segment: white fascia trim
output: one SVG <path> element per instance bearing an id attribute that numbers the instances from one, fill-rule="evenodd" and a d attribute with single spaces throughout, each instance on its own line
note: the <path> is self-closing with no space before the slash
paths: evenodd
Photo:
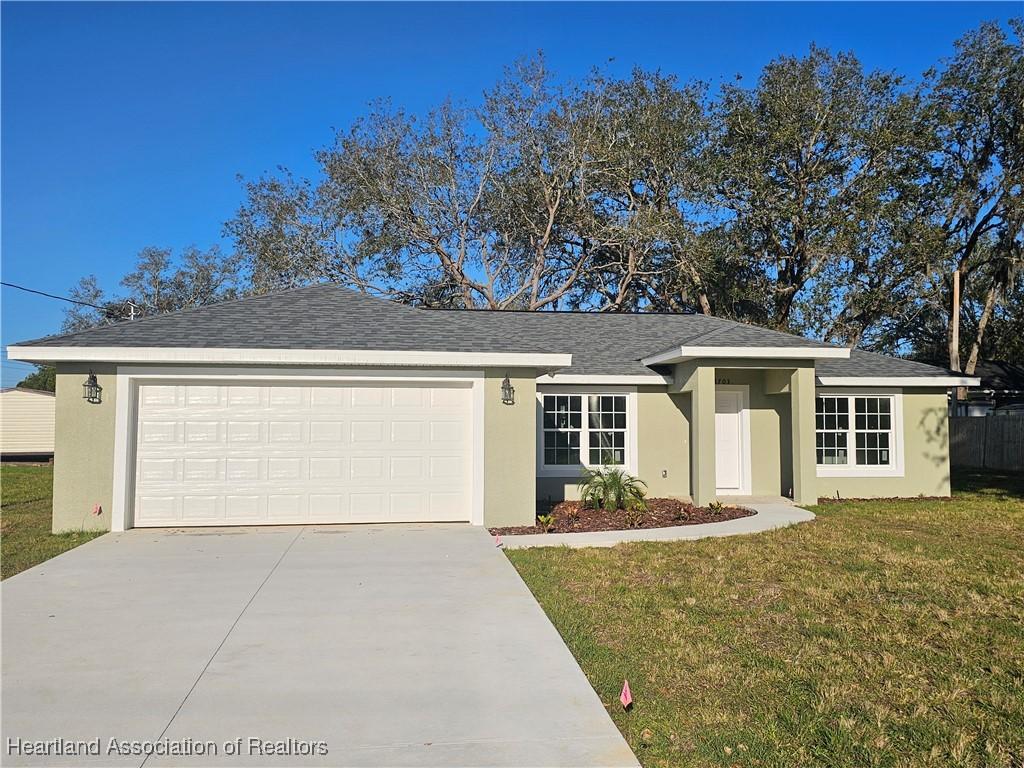
<path id="1" fill-rule="evenodd" d="M 838 347 L 743 347 L 681 346 L 642 359 L 642 363 L 647 366 L 680 362 L 697 358 L 770 358 L 793 359 L 810 359 L 833 358 L 848 359 L 850 355 L 850 348 Z"/>
<path id="2" fill-rule="evenodd" d="M 656 374 L 593 375 L 579 374 L 548 374 L 537 377 L 538 385 L 548 384 L 559 385 L 592 385 L 596 386 L 617 385 L 668 385 L 673 383 L 673 377 Z"/>
<path id="3" fill-rule="evenodd" d="M 83 347 L 9 346 L 8 354 L 9 359 L 33 362 L 62 362 L 66 361 L 128 363 L 208 363 L 352 365 L 411 366 L 537 367 L 548 369 L 564 368 L 571 365 L 571 354 L 389 350 L 352 350 L 152 347 Z"/>
<path id="4" fill-rule="evenodd" d="M 869 387 L 875 386 L 882 387 L 929 387 L 980 386 L 980 379 L 975 377 L 937 376 L 897 377 L 848 377 L 822 376 L 817 379 L 819 385 L 826 386 Z"/>

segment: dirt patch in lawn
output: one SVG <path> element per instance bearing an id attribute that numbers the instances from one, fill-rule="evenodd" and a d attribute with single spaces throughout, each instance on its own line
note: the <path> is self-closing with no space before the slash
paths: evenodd
<path id="1" fill-rule="evenodd" d="M 551 513 L 554 518 L 554 526 L 546 532 L 557 533 L 626 530 L 630 528 L 651 529 L 720 522 L 746 517 L 755 514 L 752 510 L 737 507 L 725 506 L 718 508 L 698 507 L 675 499 L 653 498 L 646 500 L 648 508 L 643 514 L 638 525 L 627 526 L 627 512 L 621 509 L 613 511 L 585 508 L 580 501 L 563 501 L 553 507 Z M 531 526 L 489 528 L 492 534 L 510 535 L 544 533 L 544 528 L 538 524 Z"/>

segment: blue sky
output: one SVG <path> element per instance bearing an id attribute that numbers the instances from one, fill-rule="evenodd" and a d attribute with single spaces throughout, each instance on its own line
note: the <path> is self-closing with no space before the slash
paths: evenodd
<path id="1" fill-rule="evenodd" d="M 312 152 L 366 110 L 367 103 L 382 96 L 415 112 L 449 97 L 473 102 L 514 59 L 543 49 L 550 67 L 560 76 L 575 77 L 600 64 L 619 74 L 637 65 L 718 83 L 739 74 L 751 81 L 765 63 L 780 54 L 803 54 L 811 42 L 856 53 L 867 66 L 917 75 L 951 51 L 953 40 L 985 19 L 1005 20 L 1020 12 L 1020 3 L 652 4 L 526 4 L 3 3 L 2 8 L 2 279 L 64 296 L 79 277 L 92 272 L 112 291 L 141 248 L 223 245 L 220 229 L 242 200 L 237 174 L 252 177 L 284 165 L 301 174 L 313 172 Z M 59 330 L 63 303 L 2 289 L 2 346 Z M 28 369 L 7 360 L 3 354 L 3 386 L 13 385 Z"/>

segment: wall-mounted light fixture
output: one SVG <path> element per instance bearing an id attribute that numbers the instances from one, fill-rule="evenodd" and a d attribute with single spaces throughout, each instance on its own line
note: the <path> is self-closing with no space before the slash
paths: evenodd
<path id="1" fill-rule="evenodd" d="M 96 375 L 90 370 L 89 374 L 86 380 L 83 384 L 84 393 L 82 398 L 93 404 L 97 404 L 101 403 L 101 398 L 102 388 L 97 381 Z"/>
<path id="2" fill-rule="evenodd" d="M 508 405 L 513 405 L 515 402 L 514 395 L 515 397 L 515 391 L 507 374 L 502 383 L 501 387 L 502 403 Z"/>

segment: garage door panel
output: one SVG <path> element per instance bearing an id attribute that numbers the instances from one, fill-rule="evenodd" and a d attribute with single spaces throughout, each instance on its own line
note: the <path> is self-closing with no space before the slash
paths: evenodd
<path id="1" fill-rule="evenodd" d="M 353 445 L 379 445 L 384 442 L 385 431 L 383 422 L 378 420 L 372 421 L 353 421 L 350 425 L 350 440 Z"/>
<path id="2" fill-rule="evenodd" d="M 384 458 L 379 456 L 358 455 L 351 457 L 350 462 L 351 472 L 350 479 L 358 482 L 379 480 L 384 477 Z"/>
<path id="3" fill-rule="evenodd" d="M 348 463 L 346 459 L 342 457 L 321 457 L 319 456 L 310 458 L 310 479 L 317 481 L 335 481 L 348 479 Z"/>
<path id="4" fill-rule="evenodd" d="M 140 386 L 138 401 L 135 524 L 139 526 L 461 520 L 471 518 L 471 399 L 469 387 L 329 385 L 157 385 Z"/>
<path id="5" fill-rule="evenodd" d="M 189 483 L 196 482 L 221 480 L 224 476 L 224 460 L 217 458 L 188 458 L 183 460 L 182 480 Z"/>
<path id="6" fill-rule="evenodd" d="M 227 442 L 232 443 L 260 443 L 263 439 L 263 425 L 259 422 L 253 422 L 229 421 L 226 425 L 226 432 Z"/>
<path id="7" fill-rule="evenodd" d="M 253 524 L 266 519 L 265 499 L 258 495 L 225 494 L 225 518 L 235 522 L 244 522 Z"/>
<path id="8" fill-rule="evenodd" d="M 174 422 L 148 421 L 142 424 L 139 437 L 140 442 L 145 445 L 156 444 L 176 444 L 180 442 L 178 438 L 178 423 Z"/>
<path id="9" fill-rule="evenodd" d="M 310 424 L 310 442 L 315 443 L 330 443 L 339 444 L 344 442 L 344 437 L 346 430 L 346 423 L 343 421 L 318 421 Z"/>
<path id="10" fill-rule="evenodd" d="M 233 484 L 256 481 L 265 478 L 265 461 L 255 457 L 230 456 L 225 459 L 225 479 Z"/>
<path id="11" fill-rule="evenodd" d="M 185 395 L 185 403 L 189 406 L 220 405 L 222 394 L 224 388 L 215 386 L 202 386 L 193 385 L 183 388 Z"/>
<path id="12" fill-rule="evenodd" d="M 183 523 L 196 522 L 216 523 L 216 521 L 223 519 L 223 497 L 218 495 L 208 495 L 188 494 L 181 497 L 181 513 Z"/>
<path id="13" fill-rule="evenodd" d="M 269 432 L 268 441 L 270 444 L 281 443 L 299 443 L 304 442 L 304 423 L 297 421 L 273 421 L 269 423 Z"/>
<path id="14" fill-rule="evenodd" d="M 139 494 L 136 498 L 135 512 L 137 517 L 149 521 L 154 525 L 167 524 L 174 524 L 180 517 L 180 497 L 169 495 L 162 496 L 145 494 Z"/>

